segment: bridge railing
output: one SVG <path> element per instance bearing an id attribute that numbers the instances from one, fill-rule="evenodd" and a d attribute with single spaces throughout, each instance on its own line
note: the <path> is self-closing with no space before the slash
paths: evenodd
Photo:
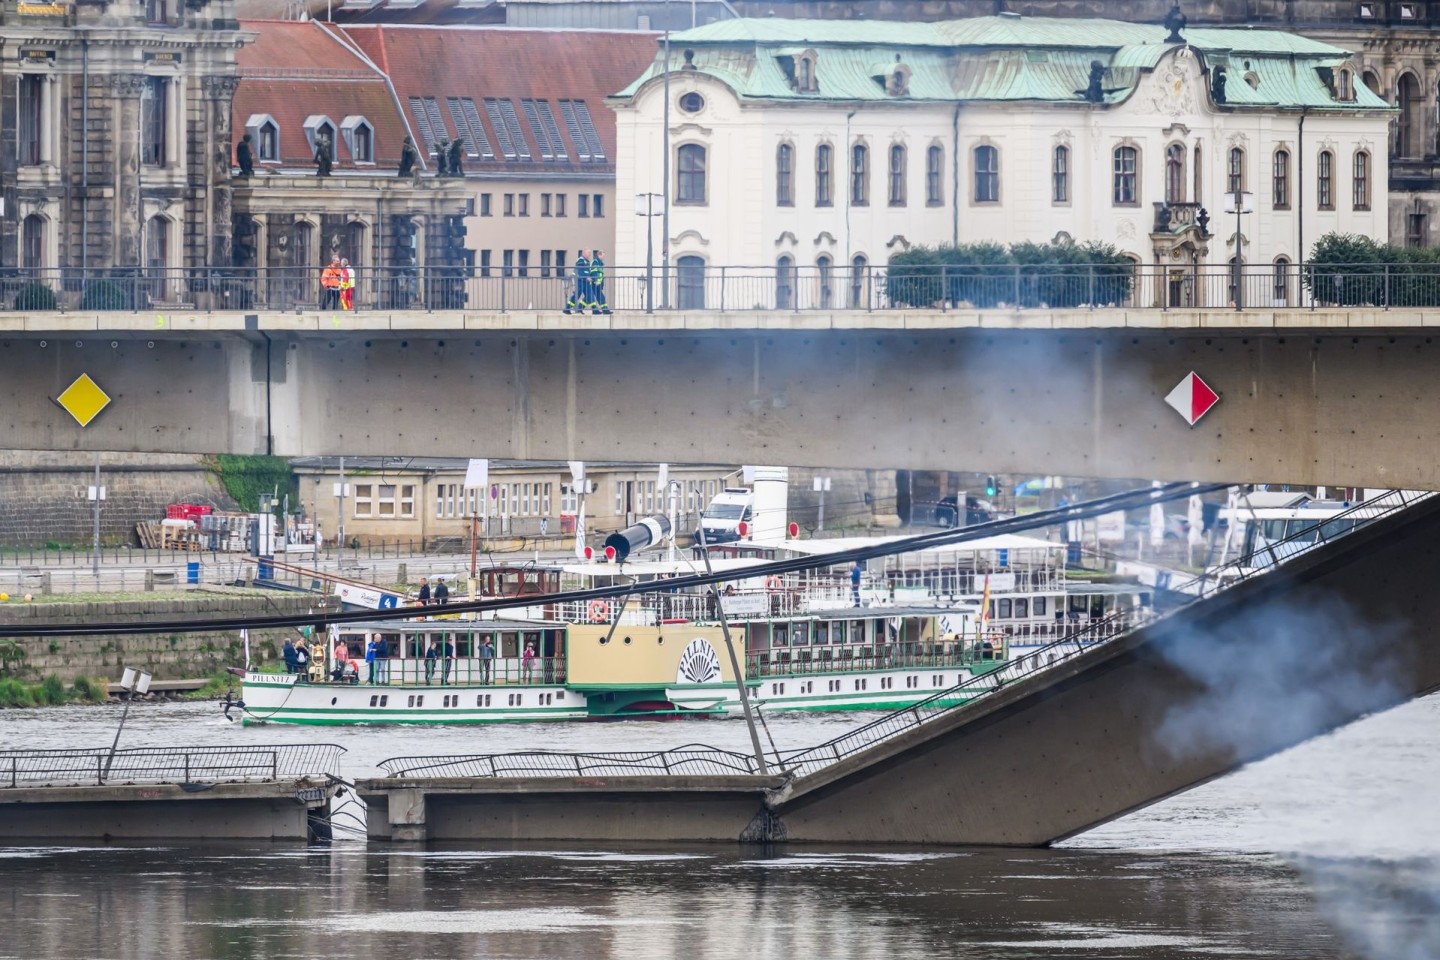
<path id="1" fill-rule="evenodd" d="M 910 707 L 902 708 L 828 742 L 809 748 L 780 754 L 776 764 L 798 776 L 805 776 L 939 717 L 967 707 L 1013 683 L 1059 664 L 1173 613 L 1158 614 L 1151 610 L 1148 616 L 1136 617 L 1134 612 L 1117 613 L 1088 624 L 1062 638 L 973 679 L 936 694 Z M 1411 507 L 1436 494 L 1424 492 L 1392 490 L 1295 532 L 1265 548 L 1270 554 L 1269 564 L 1255 565 L 1253 557 L 1244 557 L 1201 575 L 1175 589 L 1193 596 L 1181 610 L 1246 580 L 1265 574 L 1310 549 L 1344 536 L 1363 524 Z M 1124 619 L 1127 629 L 1116 631 L 1109 628 Z"/>
<path id="2" fill-rule="evenodd" d="M 910 706 L 896 710 L 830 741 L 803 749 L 775 752 L 770 772 L 781 771 L 797 777 L 813 774 L 850 756 L 974 704 L 1010 685 L 1117 639 L 1163 615 L 1137 616 L 1134 611 L 1123 611 L 1082 625 L 1055 641 Z M 759 766 L 753 756 L 696 744 L 665 751 L 642 753 L 575 753 L 536 751 L 507 754 L 411 757 L 391 758 L 379 764 L 391 777 L 412 776 L 456 777 L 670 775 L 692 773 L 759 773 Z M 1242 558 L 1200 575 L 1180 589 L 1194 591 L 1183 609 L 1243 581 L 1268 573 L 1301 553 L 1348 534 L 1358 526 L 1408 508 L 1435 495 L 1427 492 L 1390 491 L 1296 532 L 1266 548 L 1273 560 L 1269 565 L 1256 565 L 1253 558 Z"/>
<path id="3" fill-rule="evenodd" d="M 862 263 L 830 265 L 717 265 L 687 260 L 663 271 L 657 266 L 607 265 L 603 292 L 606 309 L 631 312 L 653 310 L 860 312 L 895 309 L 990 310 L 1127 308 L 1131 309 L 1312 309 L 1320 307 L 1411 307 L 1440 305 L 1440 265 L 1348 264 L 1175 265 L 950 264 L 890 266 Z M 84 312 L 341 311 L 339 291 L 332 297 L 321 284 L 321 267 L 140 268 L 10 268 L 0 273 L 0 311 L 41 312 L 52 310 Z M 581 291 L 569 265 L 526 262 L 503 265 L 354 268 L 353 304 L 356 310 L 397 310 L 499 312 L 564 309 L 578 294 L 586 313 L 598 309 L 592 285 Z"/>
<path id="4" fill-rule="evenodd" d="M 758 766 L 754 756 L 697 744 L 693 744 L 661 751 L 600 753 L 568 753 L 537 751 L 501 754 L 401 757 L 384 760 L 377 765 L 391 777 L 469 777 L 587 777 L 604 776 L 757 774 Z"/>
<path id="5" fill-rule="evenodd" d="M 53 750 L 0 750 L 0 787 L 63 785 L 97 785 L 123 783 L 175 783 L 261 782 L 324 776 L 337 770 L 339 756 L 346 748 L 333 744 L 296 744 L 241 746 L 136 747 L 112 751 L 106 748 Z"/>

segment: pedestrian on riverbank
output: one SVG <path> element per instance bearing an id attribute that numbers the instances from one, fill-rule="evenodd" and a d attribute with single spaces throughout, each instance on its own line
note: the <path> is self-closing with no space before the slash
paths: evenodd
<path id="1" fill-rule="evenodd" d="M 435 668 L 436 661 L 439 655 L 436 644 L 433 638 L 428 639 L 424 655 L 425 661 L 425 681 L 426 685 L 431 685 Z"/>
<path id="2" fill-rule="evenodd" d="M 483 683 L 487 684 L 491 683 L 491 674 L 494 655 L 494 649 L 489 636 L 485 636 L 482 641 L 479 653 Z"/>
<path id="3" fill-rule="evenodd" d="M 375 684 L 377 667 L 376 663 L 377 651 L 377 646 L 376 635 L 372 635 L 367 644 L 365 655 L 365 660 L 367 664 L 368 682 L 371 686 Z"/>
<path id="4" fill-rule="evenodd" d="M 437 605 L 446 605 L 448 602 L 449 590 L 443 577 L 437 578 L 437 584 L 434 589 L 433 597 Z"/>
<path id="5" fill-rule="evenodd" d="M 295 674 L 297 663 L 296 649 L 292 641 L 287 638 L 284 643 L 282 649 L 282 656 L 287 674 Z"/>

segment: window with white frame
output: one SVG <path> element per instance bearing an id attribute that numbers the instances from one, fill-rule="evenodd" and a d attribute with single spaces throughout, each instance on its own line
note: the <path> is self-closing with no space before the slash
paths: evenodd
<path id="1" fill-rule="evenodd" d="M 392 484 L 380 484 L 378 487 L 376 503 L 376 513 L 379 517 L 392 519 L 396 516 L 397 494 L 397 487 Z"/>
<path id="2" fill-rule="evenodd" d="M 353 161 L 360 164 L 370 164 L 375 162 L 374 128 L 364 116 L 351 115 L 344 118 L 341 124 L 341 133 Z"/>
<path id="3" fill-rule="evenodd" d="M 354 493 L 353 502 L 353 516 L 357 518 L 367 518 L 374 515 L 374 487 L 370 484 L 356 484 L 353 488 Z"/>
<path id="4" fill-rule="evenodd" d="M 414 519 L 415 513 L 416 487 L 412 484 L 402 484 L 399 490 L 399 501 L 397 507 L 399 518 Z"/>

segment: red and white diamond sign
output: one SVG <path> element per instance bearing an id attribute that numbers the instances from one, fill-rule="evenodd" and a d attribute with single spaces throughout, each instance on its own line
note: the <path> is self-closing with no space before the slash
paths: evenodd
<path id="1" fill-rule="evenodd" d="M 1177 411 L 1192 426 L 1208 412 L 1219 400 L 1217 393 L 1197 374 L 1192 371 L 1165 397 L 1165 402 Z"/>

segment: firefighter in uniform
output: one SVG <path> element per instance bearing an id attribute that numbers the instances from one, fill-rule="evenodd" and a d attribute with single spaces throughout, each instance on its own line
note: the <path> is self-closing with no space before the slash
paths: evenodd
<path id="1" fill-rule="evenodd" d="M 604 267 L 601 250 L 595 249 L 590 262 L 590 302 L 593 314 L 610 314 L 611 310 L 608 306 L 604 289 L 605 278 Z"/>
<path id="2" fill-rule="evenodd" d="M 569 314 L 573 312 L 583 313 L 589 306 L 591 298 L 590 291 L 590 260 L 586 255 L 586 251 L 582 249 L 578 253 L 573 269 L 575 281 L 574 289 L 564 308 L 564 313 Z"/>

